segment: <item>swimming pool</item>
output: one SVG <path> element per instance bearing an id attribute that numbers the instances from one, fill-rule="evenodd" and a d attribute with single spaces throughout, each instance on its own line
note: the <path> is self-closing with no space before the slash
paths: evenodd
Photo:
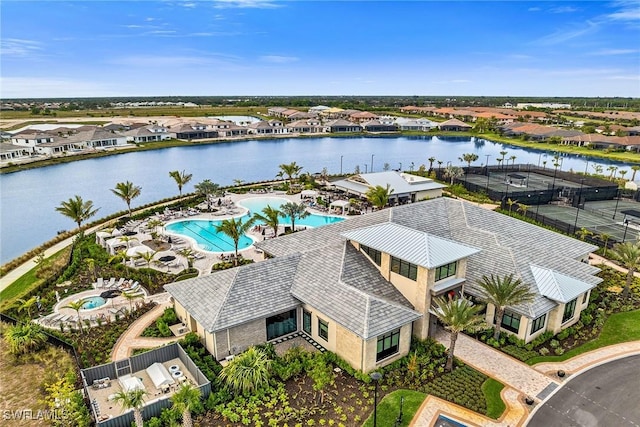
<path id="1" fill-rule="evenodd" d="M 233 252 L 235 249 L 233 240 L 224 234 L 216 232 L 216 226 L 223 222 L 220 220 L 209 220 L 194 219 L 190 220 L 177 221 L 167 225 L 165 228 L 168 232 L 182 235 L 193 239 L 199 249 L 214 252 Z M 251 214 L 260 213 L 268 204 L 278 210 L 282 204 L 289 202 L 287 199 L 274 197 L 260 197 L 241 200 L 238 204 L 248 210 L 250 214 L 246 214 L 241 217 L 243 221 L 248 220 Z M 296 220 L 296 227 L 301 226 L 317 227 L 337 222 L 343 221 L 344 218 L 333 216 L 312 214 L 305 218 Z M 242 235 L 238 244 L 238 250 L 246 249 L 254 243 L 253 239 L 245 235 Z M 290 224 L 291 220 L 289 217 L 281 218 L 281 224 Z"/>
<path id="2" fill-rule="evenodd" d="M 195 240 L 197 247 L 202 250 L 214 252 L 231 252 L 236 250 L 232 239 L 223 233 L 218 233 L 215 228 L 223 221 L 202 220 L 194 219 L 192 220 L 178 221 L 167 225 L 165 228 L 168 232 L 180 234 Z M 253 240 L 244 234 L 240 239 L 238 245 L 239 250 L 245 249 L 253 244 Z M 242 220 L 245 221 L 249 217 L 245 215 Z"/>
<path id="3" fill-rule="evenodd" d="M 99 296 L 91 296 L 93 297 L 88 297 L 82 306 L 81 309 L 86 310 L 91 310 L 102 306 L 106 303 L 105 299 Z"/>
<path id="4" fill-rule="evenodd" d="M 434 426 L 435 427 L 466 427 L 465 425 L 443 415 L 439 415 Z"/>
<path id="5" fill-rule="evenodd" d="M 274 208 L 279 209 L 281 205 L 289 202 L 289 199 L 274 197 L 260 197 L 258 198 L 250 198 L 239 201 L 238 204 L 248 209 L 252 214 L 261 212 L 265 207 L 269 205 Z M 300 225 L 303 226 L 317 227 L 343 221 L 345 218 L 328 215 L 323 215 L 312 214 L 302 219 L 295 219 L 296 227 Z M 280 219 L 280 224 L 291 224 L 291 218 L 288 216 Z"/>

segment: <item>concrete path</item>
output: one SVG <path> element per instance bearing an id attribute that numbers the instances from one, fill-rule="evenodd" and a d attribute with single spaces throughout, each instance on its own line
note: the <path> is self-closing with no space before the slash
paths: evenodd
<path id="1" fill-rule="evenodd" d="M 589 254 L 589 265 L 605 265 L 610 267 L 627 275 L 628 270 L 621 266 L 608 259 L 596 254 Z M 640 277 L 640 272 L 635 271 L 634 274 L 635 277 Z"/>
<path id="2" fill-rule="evenodd" d="M 530 366 L 464 334 L 459 334 L 456 343 L 455 356 L 465 363 L 525 395 L 534 398 L 542 398 L 545 396 L 537 397 L 544 391 L 557 387 L 558 383 L 546 375 L 536 370 Z M 450 333 L 439 327 L 436 337 L 438 341 L 448 347 L 450 342 Z"/>
<path id="3" fill-rule="evenodd" d="M 177 337 L 161 338 L 153 338 L 141 337 L 142 332 L 156 320 L 170 304 L 167 300 L 146 313 L 130 325 L 128 329 L 122 334 L 114 346 L 111 356 L 111 361 L 125 359 L 131 355 L 131 351 L 135 348 L 154 348 L 177 340 Z M 162 294 L 165 298 L 167 294 Z"/>

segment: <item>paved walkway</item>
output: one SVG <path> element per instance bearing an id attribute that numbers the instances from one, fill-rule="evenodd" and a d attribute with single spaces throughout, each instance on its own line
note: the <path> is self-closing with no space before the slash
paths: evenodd
<path id="1" fill-rule="evenodd" d="M 610 267 L 627 275 L 628 270 L 621 266 L 608 259 L 596 254 L 589 254 L 589 265 L 605 265 Z M 640 277 L 640 272 L 637 271 L 633 273 L 635 277 Z"/>
<path id="2" fill-rule="evenodd" d="M 131 355 L 131 351 L 135 348 L 153 348 L 176 341 L 177 337 L 161 338 L 153 338 L 141 337 L 142 332 L 156 320 L 162 313 L 165 309 L 171 305 L 167 300 L 167 293 L 154 296 L 159 304 L 151 310 L 132 323 L 129 327 L 120 337 L 114 346 L 111 356 L 111 361 L 125 359 Z M 160 298 L 164 297 L 164 301 Z"/>
<path id="3" fill-rule="evenodd" d="M 455 355 L 465 363 L 527 396 L 536 397 L 549 387 L 554 388 L 559 384 L 548 376 L 534 369 L 528 365 L 464 334 L 460 334 L 456 342 Z M 447 347 L 449 346 L 450 334 L 439 327 L 436 339 Z"/>

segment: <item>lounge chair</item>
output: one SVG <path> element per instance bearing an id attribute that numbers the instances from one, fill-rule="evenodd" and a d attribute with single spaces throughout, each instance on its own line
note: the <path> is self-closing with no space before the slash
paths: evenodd
<path id="1" fill-rule="evenodd" d="M 120 288 L 124 282 L 125 280 L 125 278 L 120 278 L 118 282 L 115 286 L 115 288 Z"/>
<path id="2" fill-rule="evenodd" d="M 104 285 L 104 279 L 101 277 L 97 279 L 96 286 L 97 289 L 102 288 Z"/>
<path id="3" fill-rule="evenodd" d="M 108 285 L 106 285 L 107 288 L 111 288 L 114 287 L 116 279 L 115 277 L 112 277 L 109 282 Z"/>

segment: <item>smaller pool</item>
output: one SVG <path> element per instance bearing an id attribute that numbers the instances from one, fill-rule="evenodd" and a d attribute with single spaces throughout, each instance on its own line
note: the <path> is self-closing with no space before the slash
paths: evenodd
<path id="1" fill-rule="evenodd" d="M 449 418 L 442 415 L 439 415 L 434 426 L 435 427 L 466 427 L 466 425 Z"/>
<path id="2" fill-rule="evenodd" d="M 82 305 L 82 309 L 85 310 L 89 310 L 97 308 L 102 306 L 106 303 L 105 299 L 99 296 L 94 296 L 86 299 L 85 303 Z"/>

